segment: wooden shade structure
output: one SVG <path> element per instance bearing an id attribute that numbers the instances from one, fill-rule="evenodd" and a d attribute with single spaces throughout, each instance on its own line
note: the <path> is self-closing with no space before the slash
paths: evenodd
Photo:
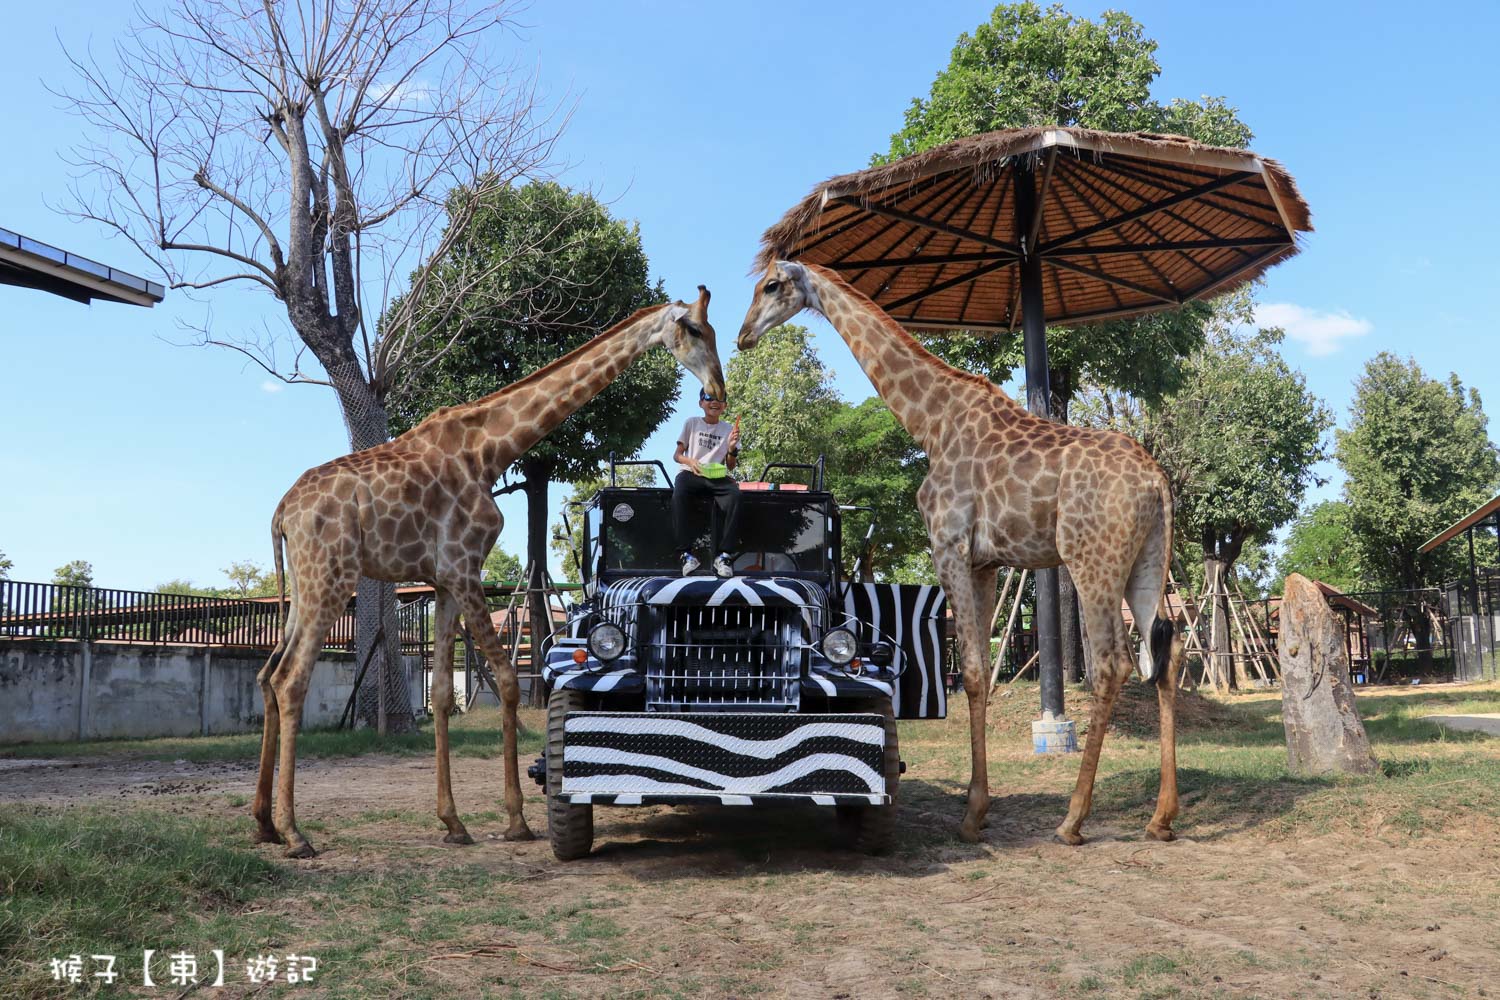
<path id="1" fill-rule="evenodd" d="M 998 131 L 961 139 L 886 165 L 832 178 L 813 191 L 765 233 L 757 269 L 776 259 L 800 260 L 832 268 L 909 329 L 1015 330 L 1023 320 L 1021 263 L 1030 256 L 1040 260 L 1045 324 L 1068 325 L 1168 309 L 1247 281 L 1297 252 L 1296 233 L 1311 231 L 1310 213 L 1290 174 L 1277 163 L 1244 150 L 1206 146 L 1178 136 L 1110 133 L 1053 127 Z"/>
<path id="2" fill-rule="evenodd" d="M 905 326 L 919 330 L 961 329 L 979 334 L 1023 328 L 1028 407 L 1035 415 L 1051 416 L 1045 326 L 1078 324 L 1169 309 L 1248 281 L 1297 252 L 1296 233 L 1311 231 L 1310 213 L 1291 176 L 1279 164 L 1248 151 L 1203 145 L 1179 136 L 1139 133 L 1121 134 L 1062 127 L 1034 127 L 970 136 L 885 165 L 832 178 L 813 191 L 764 234 L 757 270 L 780 258 L 832 268 Z M 1043 716 L 1063 717 L 1055 570 L 1039 570 L 1036 577 L 1036 620 Z"/>

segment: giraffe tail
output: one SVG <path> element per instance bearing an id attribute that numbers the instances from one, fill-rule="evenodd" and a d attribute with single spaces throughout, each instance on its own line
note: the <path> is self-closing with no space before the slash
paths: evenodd
<path id="1" fill-rule="evenodd" d="M 1149 643 L 1153 665 L 1152 679 L 1159 685 L 1164 683 L 1169 673 L 1168 667 L 1172 658 L 1176 653 L 1176 626 L 1171 620 L 1158 617 L 1151 626 Z"/>
<path id="2" fill-rule="evenodd" d="M 289 614 L 284 565 L 284 548 L 285 536 L 282 523 L 282 509 L 279 504 L 272 518 L 272 532 L 273 558 L 277 580 L 278 610 L 278 637 L 277 648 L 278 652 L 284 648 L 286 637 L 286 627 Z"/>

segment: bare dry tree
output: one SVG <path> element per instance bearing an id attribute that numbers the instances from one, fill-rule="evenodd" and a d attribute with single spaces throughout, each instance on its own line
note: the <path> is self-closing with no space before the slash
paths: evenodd
<path id="1" fill-rule="evenodd" d="M 467 222 L 491 191 L 546 174 L 567 114 L 542 107 L 534 74 L 494 56 L 514 41 L 516 5 L 504 1 L 470 5 L 458 0 L 176 0 L 159 16 L 137 8 L 134 27 L 114 47 L 113 60 L 69 52 L 75 82 L 57 91 L 90 127 L 70 158 L 76 170 L 65 211 L 106 227 L 129 241 L 161 271 L 170 287 L 200 294 L 225 285 L 259 285 L 283 303 L 295 340 L 289 361 L 278 364 L 276 334 L 237 339 L 205 324 L 198 340 L 240 351 L 281 381 L 330 386 L 339 399 L 352 450 L 362 450 L 389 439 L 385 395 L 411 366 L 435 363 L 476 313 L 506 305 L 487 296 L 525 297 L 535 292 L 487 280 L 506 260 L 461 252 Z M 413 724 L 409 695 L 401 681 L 393 586 L 364 580 L 358 590 L 357 662 L 367 662 L 382 631 L 379 694 L 361 692 L 361 717 L 402 730 Z M 320 370 L 303 367 L 310 351 Z"/>

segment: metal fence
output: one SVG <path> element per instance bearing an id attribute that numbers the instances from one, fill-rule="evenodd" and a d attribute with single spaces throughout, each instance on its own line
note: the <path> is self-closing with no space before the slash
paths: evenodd
<path id="1" fill-rule="evenodd" d="M 280 638 L 280 612 L 277 599 L 237 599 L 0 580 L 0 638 L 248 648 L 270 650 Z M 430 601 L 419 600 L 398 607 L 402 651 L 408 655 L 421 655 L 428 664 L 431 656 Z M 353 651 L 356 607 L 352 597 L 344 615 L 335 622 L 324 642 L 324 649 Z"/>
<path id="2" fill-rule="evenodd" d="M 1475 681 L 1500 678 L 1500 569 L 1484 568 L 1476 571 L 1473 578 L 1451 582 L 1445 586 L 1442 596 L 1442 604 L 1446 618 L 1445 634 L 1452 657 L 1456 679 Z"/>

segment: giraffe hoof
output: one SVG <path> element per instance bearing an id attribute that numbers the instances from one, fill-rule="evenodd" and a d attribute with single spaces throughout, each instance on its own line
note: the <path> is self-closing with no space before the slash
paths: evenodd
<path id="1" fill-rule="evenodd" d="M 1170 842 L 1176 840 L 1174 831 L 1169 827 L 1156 827 L 1149 825 L 1145 831 L 1148 837 L 1161 842 Z"/>
<path id="2" fill-rule="evenodd" d="M 517 842 L 536 840 L 536 836 L 530 829 L 528 825 L 522 820 L 513 825 L 503 834 L 503 840 Z"/>
<path id="3" fill-rule="evenodd" d="M 310 843 L 303 838 L 300 843 L 290 847 L 284 852 L 284 856 L 290 859 L 310 859 L 316 856 L 317 853 Z"/>
<path id="4" fill-rule="evenodd" d="M 979 831 L 979 825 L 969 823 L 967 820 L 960 824 L 959 833 L 960 839 L 967 843 L 976 844 L 982 840 Z"/>
<path id="5" fill-rule="evenodd" d="M 1058 841 L 1069 846 L 1079 846 L 1085 842 L 1085 838 L 1080 833 L 1067 831 L 1063 828 L 1058 828 L 1055 832 L 1055 836 Z"/>
<path id="6" fill-rule="evenodd" d="M 258 828 L 253 835 L 253 842 L 257 844 L 269 843 L 278 844 L 284 844 L 286 840 L 273 828 Z"/>
<path id="7" fill-rule="evenodd" d="M 474 844 L 474 839 L 465 831 L 454 833 L 450 832 L 443 839 L 445 843 L 465 846 Z"/>

